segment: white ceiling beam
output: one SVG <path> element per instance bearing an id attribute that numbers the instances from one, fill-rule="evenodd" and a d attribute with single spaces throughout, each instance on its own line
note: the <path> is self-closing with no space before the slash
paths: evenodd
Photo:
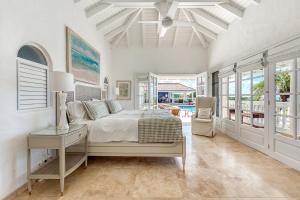
<path id="1" fill-rule="evenodd" d="M 193 26 L 200 32 L 206 36 L 214 40 L 217 40 L 218 35 L 212 31 L 201 25 L 195 22 L 193 22 L 192 25 Z"/>
<path id="2" fill-rule="evenodd" d="M 251 3 L 255 5 L 259 5 L 261 2 L 261 0 L 250 0 Z"/>
<path id="3" fill-rule="evenodd" d="M 173 41 L 173 48 L 175 48 L 177 39 L 178 31 L 178 26 L 175 26 L 175 31 Z M 176 18 L 179 18 L 181 10 L 180 8 L 178 11 L 178 17 Z"/>
<path id="4" fill-rule="evenodd" d="M 204 48 L 207 48 L 208 46 L 207 42 L 205 38 L 202 34 L 198 32 L 196 28 L 193 26 L 192 25 L 192 29 L 195 34 L 199 40 L 201 44 Z M 193 21 L 193 17 L 192 14 L 184 9 L 182 11 L 184 15 L 187 20 L 187 21 L 191 22 Z"/>
<path id="5" fill-rule="evenodd" d="M 124 32 L 126 28 L 126 26 L 124 25 L 122 25 L 106 34 L 105 33 L 105 37 L 107 40 L 111 40 L 112 39 L 116 36 L 122 32 Z"/>
<path id="6" fill-rule="evenodd" d="M 144 42 L 145 44 L 144 37 L 144 24 L 141 24 L 141 30 L 142 36 L 141 40 L 142 44 L 141 45 L 143 49 L 144 46 Z M 140 18 L 142 22 L 143 19 L 143 10 L 141 13 L 141 17 Z"/>
<path id="7" fill-rule="evenodd" d="M 228 30 L 229 24 L 228 24 L 222 20 L 213 15 L 202 9 L 189 9 L 189 11 L 190 11 L 195 15 L 200 17 L 206 21 L 214 25 L 223 30 Z"/>
<path id="8" fill-rule="evenodd" d="M 126 35 L 127 47 L 128 49 L 130 45 L 129 36 L 129 31 L 127 31 L 125 37 Z"/>
<path id="9" fill-rule="evenodd" d="M 142 8 L 140 9 L 131 15 L 130 15 L 125 24 L 125 30 L 119 35 L 118 36 L 113 43 L 113 46 L 116 47 L 119 43 L 124 35 L 126 34 L 133 24 L 134 24 L 141 13 L 142 12 Z"/>
<path id="10" fill-rule="evenodd" d="M 113 7 L 132 8 L 156 8 L 155 4 L 161 2 L 160 0 L 123 0 L 125 1 L 119 0 L 105 0 L 104 2 L 113 4 L 115 6 Z M 227 1 L 228 0 L 176 0 L 178 3 L 178 8 L 192 8 L 202 6 L 214 6 L 220 3 L 223 3 Z"/>
<path id="11" fill-rule="evenodd" d="M 109 18 L 101 22 L 96 24 L 96 29 L 99 30 L 107 26 L 112 23 L 114 23 L 114 22 L 124 18 L 131 14 L 132 13 L 136 11 L 136 9 L 125 9 L 123 10 Z"/>
<path id="12" fill-rule="evenodd" d="M 92 17 L 98 13 L 102 12 L 111 8 L 112 6 L 113 8 L 113 5 L 108 3 L 104 3 L 101 1 L 98 2 L 92 5 L 85 9 L 85 13 L 87 18 L 88 18 Z"/>
<path id="13" fill-rule="evenodd" d="M 237 6 L 235 5 L 230 1 L 226 3 L 217 4 L 217 6 L 218 6 L 223 9 L 230 13 L 231 14 L 239 19 L 243 19 L 242 18 L 244 14 L 244 10 L 243 10 Z"/>
<path id="14" fill-rule="evenodd" d="M 194 36 L 194 32 L 192 29 L 191 34 L 188 44 L 189 49 L 192 45 L 192 43 Z"/>
<path id="15" fill-rule="evenodd" d="M 161 25 L 162 27 L 161 23 L 157 23 L 157 36 L 156 34 L 157 38 L 157 47 L 160 47 L 161 37 L 160 39 L 159 34 L 161 29 Z M 157 20 L 159 21 L 161 17 L 160 13 L 161 12 L 157 11 L 158 15 L 157 13 Z"/>

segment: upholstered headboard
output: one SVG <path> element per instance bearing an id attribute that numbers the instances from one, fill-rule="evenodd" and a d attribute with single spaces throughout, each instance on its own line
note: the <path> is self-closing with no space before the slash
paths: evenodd
<path id="1" fill-rule="evenodd" d="M 75 92 L 68 92 L 67 101 L 68 102 L 76 100 L 79 101 L 85 101 L 95 99 L 101 99 L 101 88 L 97 87 L 82 85 L 76 85 L 75 88 Z"/>
<path id="2" fill-rule="evenodd" d="M 97 87 L 82 85 L 77 84 L 76 86 L 75 84 L 75 92 L 73 91 L 71 92 L 67 92 L 67 98 L 66 103 L 77 100 L 78 101 L 83 101 L 95 99 L 101 99 L 101 88 Z M 60 105 L 59 98 L 56 98 L 56 124 L 58 124 L 58 120 L 60 115 Z"/>

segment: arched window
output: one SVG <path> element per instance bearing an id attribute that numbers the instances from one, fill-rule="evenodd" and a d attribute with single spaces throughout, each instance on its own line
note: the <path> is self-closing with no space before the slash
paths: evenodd
<path id="1" fill-rule="evenodd" d="M 20 48 L 17 55 L 17 93 L 18 91 L 17 100 L 17 106 L 18 110 L 28 110 L 48 108 L 49 104 L 49 90 L 49 63 L 46 56 L 47 54 L 43 53 L 42 49 L 37 46 L 29 44 L 31 45 L 25 45 Z"/>

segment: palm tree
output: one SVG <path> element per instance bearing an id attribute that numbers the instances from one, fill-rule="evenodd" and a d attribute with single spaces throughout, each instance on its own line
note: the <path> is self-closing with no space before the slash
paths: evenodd
<path id="1" fill-rule="evenodd" d="M 253 99 L 254 101 L 258 101 L 261 100 L 262 95 L 263 97 L 265 85 L 264 84 L 264 80 L 263 80 L 253 86 L 253 92 L 254 94 Z"/>

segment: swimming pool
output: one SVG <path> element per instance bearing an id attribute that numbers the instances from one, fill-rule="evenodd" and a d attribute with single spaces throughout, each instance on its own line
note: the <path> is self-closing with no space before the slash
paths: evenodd
<path id="1" fill-rule="evenodd" d="M 187 110 L 187 111 L 195 113 L 196 109 L 195 106 L 187 105 L 178 105 L 179 108 L 183 110 Z"/>

